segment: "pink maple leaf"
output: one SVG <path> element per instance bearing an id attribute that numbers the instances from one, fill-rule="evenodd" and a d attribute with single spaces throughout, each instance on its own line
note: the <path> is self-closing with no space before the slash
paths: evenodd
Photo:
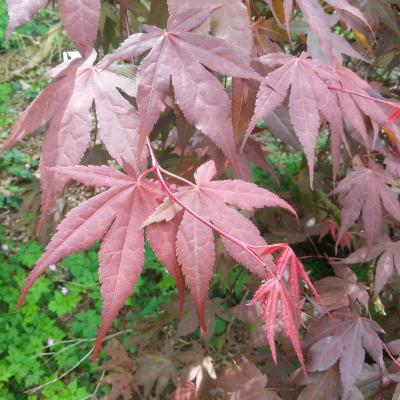
<path id="1" fill-rule="evenodd" d="M 127 297 L 131 295 L 142 269 L 144 258 L 144 231 L 141 226 L 145 219 L 149 216 L 164 197 L 158 182 L 138 177 L 129 165 L 125 164 L 125 169 L 130 172 L 128 176 L 111 167 L 101 166 L 81 166 L 57 168 L 58 173 L 89 186 L 109 187 L 109 189 L 74 208 L 59 225 L 55 234 L 31 272 L 23 288 L 17 306 L 21 306 L 31 286 L 50 265 L 77 251 L 87 249 L 97 240 L 102 240 L 100 251 L 100 266 L 99 271 L 103 301 L 102 322 L 98 331 L 92 358 L 96 357 L 103 339 L 123 305 Z M 160 255 L 160 259 L 167 261 L 166 266 L 175 279 L 183 297 L 183 279 L 178 265 L 169 260 L 174 252 L 173 242 L 167 242 L 162 246 L 154 237 L 154 231 L 150 230 L 150 241 L 154 246 L 155 253 Z M 168 233 L 169 228 L 165 224 L 160 226 L 161 231 Z M 170 246 L 170 251 L 166 250 L 164 246 Z"/>
<path id="2" fill-rule="evenodd" d="M 267 190 L 250 183 L 238 180 L 211 180 L 216 174 L 216 169 L 213 161 L 209 161 L 198 168 L 195 174 L 195 184 L 179 188 L 175 195 L 182 203 L 207 221 L 212 223 L 219 229 L 235 238 L 236 243 L 222 236 L 224 245 L 233 258 L 247 267 L 250 271 L 263 278 L 266 276 L 265 265 L 273 269 L 272 258 L 267 257 L 265 263 L 257 260 L 246 250 L 238 244 L 244 236 L 247 244 L 264 248 L 266 243 L 255 226 L 237 210 L 226 205 L 228 203 L 241 209 L 251 211 L 256 208 L 267 207 L 281 207 L 295 213 L 293 209 L 286 202 Z M 204 303 L 207 296 L 209 282 L 213 272 L 215 248 L 212 229 L 190 213 L 184 210 L 168 197 L 145 222 L 144 225 L 162 221 L 169 221 L 179 213 L 183 216 L 178 230 L 176 243 L 178 259 L 194 300 L 201 329 L 206 330 L 204 317 Z"/>
<path id="3" fill-rule="evenodd" d="M 233 138 L 233 130 L 230 114 L 229 98 L 218 80 L 209 70 L 230 76 L 248 79 L 258 79 L 258 75 L 250 68 L 246 59 L 235 51 L 225 40 L 212 36 L 190 32 L 206 20 L 215 7 L 202 7 L 189 10 L 169 17 L 166 31 L 153 26 L 144 26 L 145 33 L 140 33 L 129 36 L 116 52 L 105 57 L 103 65 L 129 57 L 136 57 L 151 50 L 143 60 L 138 70 L 138 89 L 137 98 L 139 121 L 138 133 L 139 137 L 138 148 L 142 149 L 146 138 L 151 132 L 161 113 L 165 108 L 165 101 L 171 82 L 174 89 L 176 101 L 187 120 L 208 137 L 220 148 L 231 163 L 237 175 L 241 175 L 236 158 L 236 150 Z"/>
<path id="4" fill-rule="evenodd" d="M 121 94 L 116 88 L 120 88 L 130 95 L 135 95 L 135 85 L 133 81 L 111 71 L 98 69 L 94 64 L 97 54 L 93 51 L 90 57 L 85 60 L 81 58 L 61 64 L 48 74 L 56 80 L 46 87 L 21 115 L 13 127 L 9 137 L 3 146 L 2 150 L 8 149 L 21 139 L 48 123 L 48 129 L 44 140 L 40 166 L 42 193 L 42 209 L 39 227 L 42 225 L 57 197 L 62 191 L 66 182 L 65 177 L 57 175 L 53 167 L 65 167 L 79 164 L 89 144 L 93 112 L 91 104 L 95 103 L 99 136 L 112 156 L 121 163 L 123 158 L 136 166 L 143 166 L 143 159 L 137 160 L 136 148 L 137 138 L 136 132 L 137 120 L 135 109 Z"/>
<path id="5" fill-rule="evenodd" d="M 342 202 L 343 206 L 342 213 L 342 221 L 337 240 L 339 242 L 343 236 L 361 215 L 365 231 L 365 237 L 368 245 L 372 245 L 380 233 L 383 216 L 382 209 L 384 208 L 395 220 L 400 221 L 400 206 L 397 196 L 389 186 L 395 183 L 392 177 L 379 165 L 371 162 L 369 167 L 359 166 L 355 167 L 339 184 L 333 192 L 335 194 L 344 194 Z"/>
<path id="6" fill-rule="evenodd" d="M 305 52 L 299 57 L 278 53 L 273 53 L 259 58 L 260 62 L 270 67 L 281 66 L 266 76 L 259 88 L 254 114 L 247 129 L 245 140 L 249 137 L 258 121 L 272 112 L 282 105 L 290 88 L 289 105 L 290 120 L 302 146 L 308 162 L 310 174 L 310 182 L 313 182 L 314 153 L 318 134 L 322 122 L 321 117 L 330 123 L 335 141 L 341 144 L 344 139 L 344 133 L 337 101 L 334 94 L 328 88 L 327 81 L 337 79 L 336 74 L 315 60 L 310 59 Z M 338 157 L 334 157 L 334 169 L 337 169 Z"/>
<path id="7" fill-rule="evenodd" d="M 89 55 L 95 41 L 100 19 L 101 7 L 100 0 L 59 0 L 62 23 L 81 54 L 85 56 Z M 39 10 L 48 3 L 48 0 L 7 0 L 9 18 L 9 22 L 6 35 L 8 40 L 13 31 L 19 26 L 32 19 Z"/>

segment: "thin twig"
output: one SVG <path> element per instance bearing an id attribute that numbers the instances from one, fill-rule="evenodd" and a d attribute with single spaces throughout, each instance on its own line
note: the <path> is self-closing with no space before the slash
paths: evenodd
<path id="1" fill-rule="evenodd" d="M 355 92 L 341 88 L 337 88 L 330 86 L 327 87 L 331 90 L 332 90 L 341 92 L 356 96 L 361 97 L 368 100 L 377 102 L 392 106 L 396 108 L 400 108 L 400 103 L 397 103 L 388 99 L 383 99 L 369 96 L 365 94 Z"/>
<path id="2" fill-rule="evenodd" d="M 32 389 L 27 390 L 25 393 L 30 394 L 32 394 L 51 384 L 52 384 L 60 380 L 70 373 L 80 365 L 85 360 L 90 356 L 94 349 L 93 348 L 73 366 L 69 369 L 59 376 L 43 384 Z"/>
<path id="3" fill-rule="evenodd" d="M 51 384 L 52 384 L 60 380 L 69 374 L 91 355 L 94 349 L 92 348 L 89 352 L 85 354 L 85 356 L 80 359 L 75 365 L 63 373 L 59 376 L 43 384 L 31 389 L 25 391 L 25 393 L 32 394 Z M 81 339 L 62 341 L 53 344 L 52 346 L 63 343 L 69 343 L 76 342 L 66 347 L 68 348 L 79 345 L 79 344 L 84 342 L 95 341 L 97 338 L 91 338 L 89 339 Z M 105 337 L 104 341 L 108 340 L 126 333 L 132 332 L 132 329 L 125 329 L 127 330 L 120 331 Z M 63 349 L 54 354 L 60 354 L 65 350 Z"/>
<path id="4" fill-rule="evenodd" d="M 186 211 L 201 222 L 216 232 L 220 235 L 226 238 L 234 243 L 240 247 L 254 258 L 259 262 L 265 267 L 267 267 L 266 263 L 262 260 L 260 256 L 253 250 L 251 245 L 238 239 L 219 228 L 215 225 L 184 204 L 171 190 L 168 185 L 165 181 L 162 174 L 162 168 L 159 164 L 156 158 L 149 139 L 146 137 L 146 145 L 148 149 L 151 159 L 152 165 L 155 169 L 156 175 L 161 184 L 163 189 L 170 198 L 179 205 Z"/>
<path id="5" fill-rule="evenodd" d="M 102 373 L 99 380 L 93 393 L 81 399 L 82 400 L 86 400 L 91 398 L 95 396 L 97 393 L 100 387 L 106 371 L 103 369 Z"/>

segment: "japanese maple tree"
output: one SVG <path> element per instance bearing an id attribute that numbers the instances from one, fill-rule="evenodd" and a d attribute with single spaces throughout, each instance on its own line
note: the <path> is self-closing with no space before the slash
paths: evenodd
<path id="1" fill-rule="evenodd" d="M 397 74 L 398 54 L 389 52 L 385 59 L 381 53 L 400 45 L 399 0 L 205 0 L 132 1 L 58 0 L 61 21 L 80 55 L 55 66 L 46 75 L 50 82 L 18 118 L 2 148 L 3 152 L 40 129 L 45 132 L 39 168 L 42 193 L 39 231 L 71 180 L 98 190 L 66 214 L 24 284 L 17 307 L 22 306 L 30 288 L 49 266 L 100 241 L 99 274 L 103 311 L 92 355 L 95 361 L 103 341 L 135 287 L 143 268 L 146 240 L 177 286 L 179 316 L 185 315 L 188 288 L 202 335 L 207 333 L 210 310 L 208 296 L 214 273 L 223 257 L 230 257 L 254 275 L 253 294 L 238 302 L 230 313 L 245 322 L 255 324 L 248 352 L 216 374 L 212 358 L 202 349 L 176 354 L 170 341 L 155 353 L 141 355 L 135 370 L 125 350 L 120 350 L 123 362 L 113 355 L 105 370 L 118 370 L 104 380 L 112 385 L 111 398 L 128 398 L 143 385 L 145 397 L 154 392 L 157 399 L 172 385 L 172 399 L 198 399 L 208 390 L 223 390 L 226 399 L 365 398 L 357 383 L 368 365 L 378 369 L 379 382 L 371 398 L 381 399 L 399 378 L 398 362 L 388 373 L 384 323 L 375 317 L 394 305 L 391 295 L 385 296 L 400 269 L 399 225 L 400 131 L 400 104 L 388 82 Z M 277 146 L 283 153 L 303 156 L 303 169 L 294 180 L 301 195 L 277 194 L 252 182 L 253 172 L 263 170 L 268 182 L 280 181 L 279 167 L 268 158 Z M 8 36 L 49 3 L 45 0 L 7 0 L 9 16 Z M 309 272 L 299 256 L 311 257 L 317 250 L 317 258 L 329 260 L 330 273 L 318 280 Z M 104 165 L 80 165 L 92 145 L 102 143 L 109 156 Z M 260 345 L 258 335 L 261 325 L 270 350 L 258 369 L 252 349 Z M 105 22 L 108 14 L 102 11 L 106 3 L 120 15 L 114 31 Z M 313 237 L 332 243 L 329 249 L 318 249 Z M 285 373 L 271 372 L 275 363 L 282 363 Z M 305 252 L 297 244 L 309 241 L 314 245 Z M 137 15 L 138 3 L 146 10 L 145 17 Z M 366 274 L 350 267 L 362 265 Z M 104 52 L 113 44 L 120 43 L 111 52 Z M 112 41 L 103 42 L 105 31 Z M 178 380 L 177 367 L 184 371 Z"/>

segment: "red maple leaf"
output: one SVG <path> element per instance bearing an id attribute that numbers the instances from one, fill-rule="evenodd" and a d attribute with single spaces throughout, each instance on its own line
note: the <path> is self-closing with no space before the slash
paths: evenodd
<path id="1" fill-rule="evenodd" d="M 249 305 L 260 304 L 262 311 L 261 316 L 263 320 L 267 338 L 271 351 L 273 359 L 277 364 L 277 359 L 275 341 L 275 334 L 278 316 L 278 312 L 283 324 L 283 329 L 291 342 L 304 371 L 306 371 L 298 333 L 299 320 L 298 317 L 298 309 L 299 305 L 293 299 L 287 283 L 283 280 L 274 277 L 265 281 L 255 293 Z"/>
<path id="2" fill-rule="evenodd" d="M 217 385 L 223 389 L 227 394 L 226 399 L 229 400 L 278 400 L 281 398 L 274 392 L 266 388 L 267 382 L 267 376 L 262 373 L 253 363 L 244 357 L 239 364 L 235 364 L 225 368 L 222 374 L 217 381 Z"/>
<path id="3" fill-rule="evenodd" d="M 95 241 L 102 240 L 100 251 L 100 266 L 99 271 L 103 301 L 102 322 L 98 331 L 93 354 L 94 359 L 100 348 L 101 342 L 111 326 L 113 319 L 117 316 L 127 297 L 131 295 L 142 269 L 144 258 L 144 231 L 141 225 L 164 197 L 158 182 L 138 177 L 131 166 L 126 164 L 125 168 L 129 173 L 126 175 L 110 167 L 81 166 L 57 168 L 57 172 L 89 186 L 108 187 L 109 189 L 74 208 L 59 225 L 55 234 L 31 272 L 23 288 L 17 306 L 21 306 L 29 289 L 49 265 L 57 263 L 60 259 L 80 250 L 88 249 Z M 165 257 L 166 251 L 163 246 L 171 247 L 171 256 L 174 252 L 173 242 L 165 242 L 161 246 L 154 237 L 158 231 L 151 228 L 146 231 L 154 248 L 156 255 L 160 253 L 160 260 Z M 176 263 L 170 262 L 165 265 L 177 281 L 179 287 L 183 290 L 182 275 Z M 159 225 L 161 231 L 168 230 L 166 226 Z"/>
<path id="4" fill-rule="evenodd" d="M 252 34 L 248 14 L 245 6 L 241 0 L 222 0 L 216 3 L 214 0 L 205 0 L 201 2 L 201 7 L 208 7 L 212 8 L 218 5 L 218 7 L 201 26 L 198 30 L 207 33 L 211 28 L 212 34 L 227 41 L 240 54 L 250 59 L 252 48 Z M 199 0 L 168 0 L 168 7 L 171 15 L 177 15 L 185 11 L 199 7 Z"/>
<path id="5" fill-rule="evenodd" d="M 244 210 L 252 211 L 256 208 L 267 207 L 281 207 L 295 213 L 293 209 L 283 200 L 274 194 L 251 183 L 238 180 L 211 180 L 216 174 L 216 169 L 213 161 L 209 161 L 198 168 L 195 174 L 196 183 L 186 187 L 180 187 L 175 196 L 186 206 L 209 222 L 213 223 L 216 227 L 239 241 L 242 237 L 246 237 L 246 243 L 262 248 L 267 245 L 256 227 L 238 211 L 226 205 L 228 203 Z M 206 331 L 206 325 L 204 319 L 204 303 L 207 296 L 209 282 L 213 272 L 215 248 L 212 229 L 190 213 L 184 210 L 177 236 L 176 244 L 178 260 L 181 266 L 195 303 L 201 328 Z M 244 265 L 252 272 L 264 278 L 266 273 L 264 262 L 258 261 L 253 257 L 245 249 L 229 239 L 222 237 L 224 245 L 233 258 Z M 168 197 L 149 218 L 145 221 L 144 225 L 171 219 L 182 212 L 182 208 Z M 266 265 L 273 269 L 272 259 L 267 258 Z"/>
<path id="6" fill-rule="evenodd" d="M 400 205 L 396 195 L 389 186 L 395 183 L 392 177 L 379 165 L 371 162 L 369 167 L 357 166 L 342 180 L 333 192 L 335 194 L 343 194 L 342 222 L 337 241 L 341 240 L 343 236 L 361 215 L 365 231 L 365 237 L 367 244 L 371 245 L 378 237 L 381 227 L 383 217 L 382 212 L 383 207 L 395 220 L 400 221 Z"/>
<path id="7" fill-rule="evenodd" d="M 400 272 L 400 241 L 392 241 L 389 237 L 385 236 L 372 246 L 363 246 L 344 259 L 344 262 L 351 264 L 362 262 L 367 262 L 376 259 L 378 260 L 376 268 L 374 290 L 376 294 L 379 294 L 395 271 Z"/>
<path id="8" fill-rule="evenodd" d="M 50 72 L 50 76 L 57 79 L 46 87 L 21 115 L 13 127 L 9 137 L 1 149 L 7 149 L 26 136 L 34 132 L 48 123 L 48 129 L 44 140 L 40 166 L 42 193 L 42 203 L 40 227 L 48 214 L 57 197 L 62 191 L 65 185 L 65 177 L 59 176 L 52 167 L 65 167 L 79 164 L 89 144 L 93 112 L 91 104 L 95 103 L 99 136 L 112 156 L 122 164 L 122 157 L 137 167 L 143 166 L 143 160 L 136 160 L 136 150 L 137 138 L 136 134 L 137 116 L 134 107 L 122 96 L 117 87 L 122 89 L 129 95 L 135 95 L 135 86 L 133 81 L 110 71 L 100 69 L 93 65 L 97 54 L 93 51 L 90 57 L 86 60 L 81 58 L 61 64 Z"/>
<path id="9" fill-rule="evenodd" d="M 364 364 L 365 350 L 369 353 L 373 360 L 379 365 L 383 366 L 383 346 L 378 334 L 384 333 L 383 329 L 375 322 L 369 319 L 360 317 L 357 307 L 353 306 L 354 310 L 346 309 L 338 310 L 332 314 L 332 318 L 319 321 L 307 335 L 304 344 L 306 348 L 310 346 L 308 368 L 309 372 L 324 371 L 330 368 L 338 361 L 343 389 L 345 395 L 351 389 L 362 370 Z"/>
<path id="10" fill-rule="evenodd" d="M 204 22 L 215 8 L 203 7 L 193 9 L 169 17 L 166 31 L 153 26 L 144 26 L 145 33 L 133 34 L 112 54 L 105 57 L 103 65 L 128 57 L 136 57 L 150 50 L 140 65 L 138 72 L 138 89 L 137 98 L 139 121 L 138 132 L 139 136 L 138 149 L 142 149 L 146 138 L 151 132 L 161 113 L 165 108 L 165 102 L 171 82 L 174 89 L 176 101 L 188 121 L 212 140 L 232 163 L 236 173 L 240 176 L 240 168 L 237 163 L 232 124 L 230 118 L 229 99 L 218 79 L 209 70 L 218 72 L 225 75 L 250 79 L 258 79 L 258 75 L 249 67 L 246 59 L 235 51 L 225 40 L 207 35 L 190 32 Z"/>
<path id="11" fill-rule="evenodd" d="M 302 146 L 308 162 L 311 182 L 313 181 L 314 153 L 322 117 L 330 123 L 335 141 L 341 144 L 344 139 L 344 134 L 340 114 L 335 96 L 328 88 L 327 81 L 337 79 L 335 73 L 317 61 L 311 59 L 305 52 L 299 57 L 278 53 L 273 53 L 259 58 L 260 62 L 271 67 L 280 65 L 280 67 L 269 73 L 259 87 L 254 114 L 247 129 L 245 139 L 251 134 L 258 121 L 272 112 L 282 105 L 290 88 L 289 105 L 290 120 Z M 338 163 L 337 156 L 334 163 Z"/>
<path id="12" fill-rule="evenodd" d="M 323 239 L 328 233 L 329 233 L 333 240 L 338 242 L 339 246 L 343 249 L 347 248 L 347 249 L 351 250 L 352 248 L 353 235 L 349 232 L 344 232 L 341 236 L 339 241 L 338 241 L 339 235 L 338 236 L 339 225 L 337 222 L 329 218 L 327 218 L 321 222 L 322 226 L 323 226 L 320 232 L 319 240 Z"/>
<path id="13" fill-rule="evenodd" d="M 298 333 L 298 327 L 301 321 L 301 303 L 299 282 L 301 278 L 308 286 L 319 303 L 323 306 L 322 300 L 310 280 L 302 265 L 293 251 L 288 245 L 285 244 L 269 245 L 260 254 L 264 256 L 279 251 L 279 255 L 276 259 L 276 271 L 273 277 L 266 280 L 255 293 L 249 305 L 259 304 L 261 307 L 261 312 L 267 337 L 275 363 L 277 362 L 276 349 L 274 340 L 278 316 L 278 314 L 283 324 L 283 329 L 290 340 L 305 373 L 306 371 Z M 288 269 L 288 277 L 286 282 L 284 276 Z"/>

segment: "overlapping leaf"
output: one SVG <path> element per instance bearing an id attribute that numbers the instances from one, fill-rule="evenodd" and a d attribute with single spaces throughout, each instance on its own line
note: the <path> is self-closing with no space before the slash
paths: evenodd
<path id="1" fill-rule="evenodd" d="M 138 86 L 137 99 L 139 119 L 139 152 L 143 146 L 146 138 L 152 130 L 165 106 L 164 101 L 168 93 L 171 80 L 177 103 L 188 121 L 205 134 L 220 148 L 231 162 L 236 174 L 240 175 L 240 169 L 236 160 L 236 151 L 233 138 L 233 131 L 230 115 L 229 99 L 218 79 L 208 69 L 225 75 L 250 79 L 257 79 L 257 75 L 248 65 L 246 59 L 237 53 L 225 40 L 211 36 L 190 32 L 207 19 L 213 8 L 203 7 L 190 10 L 169 18 L 166 31 L 150 26 L 144 26 L 145 33 L 135 34 L 129 37 L 116 52 L 105 58 L 104 65 L 128 57 L 136 57 L 150 50 L 140 65 L 138 72 Z"/>
<path id="2" fill-rule="evenodd" d="M 327 218 L 321 222 L 322 227 L 321 227 L 319 239 L 322 239 L 329 233 L 333 240 L 337 242 L 339 246 L 343 249 L 348 248 L 346 249 L 352 250 L 352 242 L 353 238 L 352 234 L 348 232 L 344 232 L 341 236 L 338 242 L 338 233 L 340 226 L 337 222 L 329 218 Z"/>
<path id="3" fill-rule="evenodd" d="M 360 0 L 356 0 L 355 2 L 363 12 L 364 12 L 371 24 L 377 27 L 380 22 L 384 24 L 396 34 L 400 36 L 400 29 L 398 20 L 396 16 L 391 7 L 391 0 L 380 0 L 370 1 Z"/>
<path id="4" fill-rule="evenodd" d="M 222 0 L 218 3 L 213 0 L 206 0 L 201 3 L 202 6 L 211 7 L 218 5 L 218 8 L 211 14 L 209 23 L 213 34 L 217 37 L 224 39 L 234 47 L 239 54 L 249 57 L 252 49 L 252 34 L 246 8 L 241 0 Z M 168 6 L 171 15 L 176 15 L 185 11 L 198 7 L 200 3 L 196 0 L 168 0 Z"/>
<path id="5" fill-rule="evenodd" d="M 348 128 L 358 133 L 361 142 L 369 148 L 372 144 L 372 140 L 367 123 L 368 118 L 371 121 L 372 125 L 389 128 L 396 137 L 400 137 L 400 130 L 398 126 L 389 120 L 394 108 L 377 101 L 384 99 L 377 91 L 373 89 L 369 83 L 360 78 L 357 74 L 348 68 L 337 65 L 334 70 L 339 79 L 339 87 L 336 82 L 331 82 L 332 86 L 337 88 L 336 93 L 343 120 Z M 341 89 L 349 92 L 340 92 Z M 378 100 L 374 102 L 374 97 Z M 350 94 L 355 93 L 359 95 Z"/>
<path id="6" fill-rule="evenodd" d="M 257 122 L 281 106 L 285 99 L 290 87 L 289 108 L 290 119 L 293 126 L 303 148 L 308 161 L 311 183 L 313 179 L 314 153 L 317 137 L 321 123 L 321 116 L 331 124 L 333 142 L 341 143 L 344 136 L 340 114 L 335 96 L 329 89 L 326 83 L 327 79 L 333 80 L 337 79 L 334 73 L 314 60 L 310 60 L 305 52 L 300 57 L 296 57 L 280 53 L 274 53 L 259 58 L 263 64 L 273 67 L 282 65 L 266 76 L 259 89 L 257 96 L 255 111 L 246 133 L 246 138 L 250 135 Z M 338 145 L 334 149 L 336 154 Z M 337 169 L 337 155 L 335 161 Z"/>
<path id="7" fill-rule="evenodd" d="M 171 396 L 168 400 L 198 400 L 197 392 L 196 387 L 192 382 L 181 380 L 180 384 L 176 390 Z"/>
<path id="8" fill-rule="evenodd" d="M 101 382 L 101 384 L 108 384 L 112 386 L 111 390 L 108 394 L 108 400 L 116 400 L 121 397 L 125 400 L 131 399 L 133 391 L 138 389 L 135 381 L 133 364 L 130 356 L 122 345 L 118 344 L 119 345 L 107 346 L 105 349 L 105 353 L 112 358 L 106 362 L 104 366 L 104 370 L 110 372 Z"/>
<path id="9" fill-rule="evenodd" d="M 276 273 L 263 282 L 254 295 L 249 305 L 258 305 L 261 311 L 260 313 L 264 326 L 267 338 L 271 351 L 273 360 L 277 363 L 277 358 L 275 342 L 276 327 L 279 318 L 282 322 L 283 329 L 290 341 L 301 364 L 303 371 L 306 373 L 303 354 L 301 349 L 298 328 L 301 321 L 301 311 L 300 280 L 307 284 L 312 293 L 318 302 L 326 309 L 318 293 L 297 257 L 293 251 L 288 245 L 277 244 L 268 246 L 260 255 L 264 255 L 279 251 L 279 254 L 276 259 Z"/>
<path id="10" fill-rule="evenodd" d="M 301 364 L 304 371 L 306 371 L 303 354 L 301 348 L 298 332 L 299 322 L 299 305 L 296 299 L 296 293 L 292 294 L 289 286 L 285 280 L 274 277 L 265 281 L 255 293 L 249 305 L 258 304 L 261 308 L 261 317 L 264 323 L 264 327 L 269 345 L 271 350 L 273 360 L 277 363 L 277 357 L 275 341 L 276 327 L 278 319 L 278 315 L 282 322 L 283 328 L 291 343 Z"/>
<path id="11" fill-rule="evenodd" d="M 362 262 L 367 262 L 377 258 L 378 260 L 376 267 L 374 292 L 377 294 L 382 291 L 389 279 L 393 274 L 395 270 L 400 274 L 400 241 L 393 242 L 386 236 L 372 246 L 365 246 L 357 250 L 344 259 L 345 262 L 350 264 Z"/>
<path id="12" fill-rule="evenodd" d="M 332 263 L 332 266 L 336 275 L 335 277 L 327 277 L 315 282 L 315 286 L 321 296 L 322 302 L 329 311 L 341 308 L 349 305 L 349 297 L 354 300 L 358 300 L 364 307 L 368 308 L 369 295 L 364 284 L 358 282 L 356 274 L 344 265 L 337 263 Z"/>
<path id="13" fill-rule="evenodd" d="M 265 345 L 265 332 L 263 323 L 261 317 L 261 310 L 259 305 L 257 304 L 251 306 L 243 303 L 236 306 L 230 310 L 234 317 L 241 321 L 250 325 L 250 335 L 249 346 L 256 347 L 260 347 Z"/>
<path id="14" fill-rule="evenodd" d="M 8 149 L 27 135 L 48 124 L 48 129 L 44 141 L 40 164 L 42 192 L 42 213 L 41 224 L 51 208 L 56 198 L 63 190 L 65 183 L 65 179 L 57 175 L 55 171 L 49 168 L 60 166 L 64 167 L 79 164 L 89 144 L 92 121 L 92 106 L 94 102 L 96 108 L 97 126 L 99 136 L 112 156 L 121 163 L 123 158 L 136 166 L 141 166 L 143 161 L 136 160 L 136 152 L 137 137 L 136 133 L 137 117 L 135 109 L 121 94 L 116 87 L 120 88 L 130 95 L 135 95 L 135 86 L 133 81 L 110 71 L 99 69 L 93 65 L 96 55 L 94 51 L 87 60 L 77 59 L 61 65 L 57 67 L 52 71 L 50 76 L 57 79 L 45 88 L 23 113 L 16 122 L 8 139 L 2 149 Z"/>
<path id="15" fill-rule="evenodd" d="M 197 389 L 200 390 L 204 384 L 208 377 L 212 379 L 216 379 L 216 373 L 214 364 L 214 360 L 209 356 L 205 352 L 204 348 L 197 344 L 194 344 L 193 351 L 187 351 L 178 353 L 177 358 L 186 365 L 182 373 L 182 377 L 185 381 L 194 382 Z"/>
<path id="16" fill-rule="evenodd" d="M 227 394 L 226 399 L 233 400 L 279 400 L 280 398 L 276 393 L 266 388 L 267 382 L 267 377 L 250 361 L 243 357 L 242 362 L 238 365 L 233 365 L 225 369 L 222 375 L 218 378 L 217 383 Z"/>
<path id="17" fill-rule="evenodd" d="M 93 46 L 96 37 L 99 24 L 101 7 L 100 0 L 60 0 L 60 12 L 63 25 L 78 49 L 82 55 L 88 55 Z M 7 30 L 7 37 L 9 38 L 12 32 L 19 26 L 32 19 L 39 10 L 48 3 L 48 0 L 7 0 L 9 18 L 9 22 Z"/>
<path id="18" fill-rule="evenodd" d="M 207 333 L 203 336 L 204 340 L 209 341 L 214 336 L 217 317 L 222 320 L 229 321 L 230 319 L 223 308 L 222 299 L 213 298 L 206 300 L 204 310 L 204 319 L 207 326 Z M 184 307 L 180 321 L 176 333 L 176 337 L 180 337 L 189 335 L 196 331 L 199 326 L 199 322 L 195 313 L 195 304 L 191 301 L 186 301 Z M 155 224 L 156 227 L 159 224 Z"/>
<path id="19" fill-rule="evenodd" d="M 246 131 L 248 124 L 249 124 L 254 113 L 255 100 L 258 89 L 258 83 L 253 81 L 244 80 L 239 78 L 234 78 L 232 81 L 232 116 L 234 135 L 237 142 L 243 137 L 243 135 Z"/>
<path id="20" fill-rule="evenodd" d="M 369 149 L 373 144 L 374 137 L 367 123 L 367 118 L 375 128 L 386 127 L 393 131 L 394 135 L 400 136 L 400 130 L 390 119 L 393 108 L 374 101 L 384 99 L 371 86 L 348 68 L 337 66 L 333 69 L 323 66 L 315 60 L 309 59 L 305 53 L 298 57 L 277 53 L 266 55 L 259 58 L 260 62 L 270 67 L 281 66 L 267 75 L 259 88 L 254 113 L 247 130 L 245 139 L 250 135 L 257 123 L 264 117 L 268 117 L 283 104 L 290 89 L 289 102 L 289 110 L 290 120 L 302 146 L 308 161 L 310 171 L 311 183 L 314 160 L 314 151 L 317 137 L 321 123 L 325 120 L 330 124 L 331 132 L 331 147 L 334 176 L 337 174 L 340 158 L 340 149 L 343 143 L 347 145 L 343 124 L 353 133 L 358 133 L 357 139 Z M 352 96 L 351 92 L 358 94 Z"/>
<path id="21" fill-rule="evenodd" d="M 210 180 L 216 175 L 215 162 L 209 161 L 198 169 L 195 175 L 196 185 L 179 188 L 176 195 L 184 205 L 208 221 L 212 222 L 220 229 L 238 239 L 245 238 L 247 244 L 258 246 L 266 246 L 265 242 L 260 235 L 256 227 L 239 212 L 224 203 L 227 203 L 248 211 L 263 207 L 281 207 L 293 212 L 292 208 L 284 201 L 272 193 L 253 184 L 238 180 Z M 209 283 L 213 272 L 215 248 L 212 229 L 185 210 L 178 230 L 176 243 L 178 259 L 196 305 L 200 326 L 206 331 L 206 325 L 204 319 L 204 303 L 207 296 Z M 241 247 L 228 239 L 221 237 L 224 245 L 233 258 L 244 265 L 252 272 L 265 278 L 264 266 Z M 182 212 L 182 208 L 168 198 L 145 223 L 146 224 L 172 219 L 175 215 Z M 271 259 L 267 259 L 267 264 L 271 264 Z"/>
<path id="22" fill-rule="evenodd" d="M 301 382 L 307 385 L 301 392 L 297 400 L 306 400 L 310 399 L 317 400 L 342 400 L 341 394 L 342 394 L 339 372 L 336 367 L 331 367 L 325 371 L 313 373 L 308 376 L 310 382 L 304 382 L 303 378 Z"/>
<path id="23" fill-rule="evenodd" d="M 22 290 L 18 305 L 21 305 L 29 289 L 49 265 L 57 263 L 60 259 L 80 250 L 88 249 L 95 241 L 102 240 L 100 251 L 100 265 L 99 272 L 101 284 L 101 293 L 103 300 L 102 322 L 97 334 L 94 351 L 95 358 L 99 350 L 102 340 L 111 326 L 113 319 L 117 316 L 127 297 L 131 295 L 142 269 L 144 258 L 144 232 L 141 226 L 143 222 L 153 211 L 164 196 L 157 182 L 145 179 L 139 180 L 130 166 L 125 165 L 130 175 L 126 175 L 110 167 L 81 166 L 58 168 L 56 172 L 90 186 L 108 187 L 108 190 L 86 201 L 70 211 L 58 227 L 46 250 L 31 272 Z M 172 269 L 171 273 L 176 277 L 180 274 Z M 174 248 L 170 241 L 164 245 Z M 154 249 L 157 255 L 159 249 L 156 245 Z"/>
<path id="24" fill-rule="evenodd" d="M 366 318 L 361 318 L 356 310 L 342 309 L 333 313 L 330 319 L 321 321 L 315 325 L 305 338 L 305 346 L 312 344 L 310 348 L 309 355 L 308 370 L 312 372 L 324 371 L 330 368 L 338 361 L 344 393 L 348 393 L 361 373 L 363 367 L 366 350 L 374 361 L 380 365 L 383 365 L 382 344 L 378 334 L 385 333 L 380 326 L 375 322 Z"/>
<path id="25" fill-rule="evenodd" d="M 312 34 L 316 37 L 319 42 L 321 47 L 328 58 L 328 62 L 332 59 L 334 48 L 337 43 L 336 36 L 331 30 L 331 23 L 329 14 L 325 13 L 323 8 L 318 0 L 296 0 L 297 4 L 303 13 L 304 18 L 308 25 Z M 346 0 L 327 0 L 327 3 L 334 7 L 338 13 L 339 18 L 352 27 L 355 25 L 369 28 L 369 24 L 363 13 L 356 7 L 355 7 Z M 283 0 L 284 21 L 287 27 L 287 29 L 295 2 L 294 0 Z M 274 10 L 273 0 L 264 0 L 272 9 L 277 20 L 282 23 L 281 19 Z"/>
<path id="26" fill-rule="evenodd" d="M 358 219 L 361 215 L 365 232 L 365 238 L 368 245 L 372 245 L 378 238 L 381 228 L 383 217 L 383 207 L 396 221 L 400 221 L 400 204 L 397 197 L 390 186 L 395 183 L 393 179 L 383 168 L 376 164 L 371 164 L 369 167 L 357 166 L 341 181 L 333 193 L 344 195 L 342 202 L 342 218 L 338 241 L 342 236 Z"/>
<path id="27" fill-rule="evenodd" d="M 327 3 L 334 7 L 339 14 L 339 16 L 345 20 L 346 22 L 350 19 L 355 20 L 368 26 L 369 26 L 369 23 L 365 16 L 360 9 L 351 4 L 346 0 L 327 0 Z"/>
<path id="28" fill-rule="evenodd" d="M 138 359 L 138 368 L 135 375 L 135 379 L 137 384 L 144 387 L 144 397 L 147 398 L 152 390 L 153 386 L 155 386 L 155 390 L 156 398 L 159 398 L 166 387 L 171 380 L 175 382 L 177 381 L 177 372 L 174 361 L 173 353 L 173 349 L 169 342 L 167 343 L 162 352 L 148 352 Z"/>

